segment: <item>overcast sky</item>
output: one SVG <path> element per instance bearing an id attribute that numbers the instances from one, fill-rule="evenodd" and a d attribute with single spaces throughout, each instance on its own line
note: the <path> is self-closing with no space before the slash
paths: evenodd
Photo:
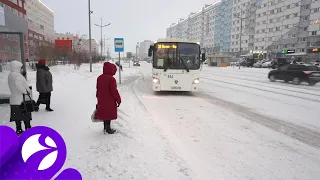
<path id="1" fill-rule="evenodd" d="M 111 25 L 103 29 L 103 34 L 110 38 L 107 43 L 112 44 L 111 49 L 113 54 L 113 38 L 117 37 L 121 37 L 125 38 L 125 52 L 130 51 L 135 52 L 135 47 L 136 43 L 145 40 L 154 40 L 166 36 L 166 29 L 172 22 L 176 22 L 178 18 L 184 18 L 191 12 L 199 11 L 203 5 L 212 3 L 215 0 L 91 0 L 91 8 L 93 12 L 92 16 L 92 38 L 100 40 L 100 28 L 94 25 L 95 23 L 100 24 L 100 18 L 103 18 L 103 23 L 106 24 L 111 21 Z M 55 28 L 56 32 L 63 33 L 69 32 L 73 33 L 88 34 L 88 0 L 41 0 L 54 11 L 55 19 Z"/>

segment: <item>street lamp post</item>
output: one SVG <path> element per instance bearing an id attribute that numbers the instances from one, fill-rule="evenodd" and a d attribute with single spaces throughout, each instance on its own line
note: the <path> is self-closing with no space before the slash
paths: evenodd
<path id="1" fill-rule="evenodd" d="M 92 72 L 92 56 L 91 41 L 91 13 L 92 15 L 93 11 L 91 11 L 91 4 L 90 0 L 88 0 L 88 6 L 89 22 L 89 52 L 90 68 L 90 72 Z"/>
<path id="2" fill-rule="evenodd" d="M 95 24 L 97 26 L 101 28 L 101 59 L 102 61 L 103 53 L 103 28 L 108 26 L 112 24 L 110 23 L 109 23 L 106 25 L 102 25 L 103 21 L 102 23 L 102 17 L 101 19 L 101 25 Z"/>

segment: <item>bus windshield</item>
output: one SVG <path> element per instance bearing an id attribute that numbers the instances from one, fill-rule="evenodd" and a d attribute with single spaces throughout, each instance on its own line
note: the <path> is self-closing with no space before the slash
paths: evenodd
<path id="1" fill-rule="evenodd" d="M 154 47 L 154 51 L 153 68 L 158 69 L 165 69 L 163 70 L 172 69 L 178 69 L 195 70 L 200 68 L 200 47 L 198 44 L 190 43 L 157 43 Z"/>

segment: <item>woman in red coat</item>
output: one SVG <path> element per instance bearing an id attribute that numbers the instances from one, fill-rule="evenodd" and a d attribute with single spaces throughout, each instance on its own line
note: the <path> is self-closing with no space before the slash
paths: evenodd
<path id="1" fill-rule="evenodd" d="M 115 65 L 108 62 L 105 62 L 103 68 L 103 74 L 101 75 L 97 78 L 96 95 L 98 102 L 96 112 L 96 119 L 103 120 L 104 122 L 104 131 L 108 133 L 108 134 L 112 134 L 116 132 L 117 131 L 113 129 L 112 130 L 110 125 L 111 121 L 112 120 L 116 120 L 117 118 L 117 108 L 121 103 L 121 98 L 118 92 L 115 78 L 113 77 L 116 73 L 117 69 Z"/>

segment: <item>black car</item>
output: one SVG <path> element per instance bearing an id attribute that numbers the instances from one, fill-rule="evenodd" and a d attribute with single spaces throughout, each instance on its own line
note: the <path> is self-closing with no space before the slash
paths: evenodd
<path id="1" fill-rule="evenodd" d="M 133 63 L 133 66 L 140 66 L 140 63 L 137 61 Z"/>
<path id="2" fill-rule="evenodd" d="M 286 82 L 292 81 L 294 83 L 293 84 L 297 85 L 301 83 L 302 82 L 306 82 L 310 84 L 308 85 L 314 85 L 319 82 L 320 82 L 320 71 L 319 67 L 312 65 L 306 65 L 292 64 L 288 64 L 286 65 L 280 66 L 278 69 L 270 71 L 268 75 L 268 79 L 269 78 L 271 82 L 275 82 L 277 80 L 282 80 Z"/>

